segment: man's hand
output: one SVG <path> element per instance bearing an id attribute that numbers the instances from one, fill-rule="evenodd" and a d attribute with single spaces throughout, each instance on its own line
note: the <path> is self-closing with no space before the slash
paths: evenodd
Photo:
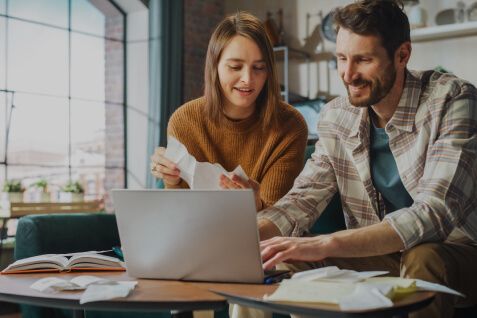
<path id="1" fill-rule="evenodd" d="M 246 181 L 237 175 L 233 174 L 229 177 L 222 174 L 220 177 L 220 186 L 224 189 L 252 189 L 254 193 L 257 212 L 263 209 L 263 205 L 262 201 L 260 197 L 260 184 L 254 180 L 250 179 Z"/>
<path id="2" fill-rule="evenodd" d="M 264 263 L 263 266 L 264 270 L 272 269 L 276 264 L 283 262 L 306 261 L 319 261 L 324 259 L 329 256 L 329 251 L 333 249 L 333 238 L 329 235 L 321 235 L 314 237 L 275 237 L 260 243 L 261 253 L 262 259 Z"/>
<path id="3" fill-rule="evenodd" d="M 164 155 L 166 148 L 162 147 L 157 147 L 151 159 L 151 173 L 157 178 L 163 179 L 165 184 L 174 186 L 178 184 L 181 180 L 180 175 L 179 177 L 180 172 L 175 163 L 167 159 Z"/>
<path id="4" fill-rule="evenodd" d="M 393 253 L 404 249 L 404 245 L 398 234 L 387 221 L 382 222 L 357 229 L 353 229 L 345 230 L 326 235 L 321 235 L 314 237 L 275 237 L 260 243 L 262 259 L 264 262 L 264 269 L 269 269 L 281 262 L 306 261 L 320 261 L 329 257 L 363 257 L 383 255 Z"/>

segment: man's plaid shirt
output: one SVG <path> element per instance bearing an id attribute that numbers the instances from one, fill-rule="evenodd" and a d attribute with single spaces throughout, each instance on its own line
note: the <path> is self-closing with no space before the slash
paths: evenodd
<path id="1" fill-rule="evenodd" d="M 366 107 L 359 108 L 351 105 L 346 96 L 333 99 L 322 111 L 318 127 L 319 140 L 314 153 L 288 193 L 273 206 L 260 213 L 258 218 L 267 218 L 277 226 L 283 235 L 300 236 L 313 225 L 336 192 L 340 194 L 347 228 L 358 228 L 380 222 L 384 218 L 395 230 L 401 238 L 406 249 L 422 242 L 445 240 L 456 227 L 477 243 L 477 91 L 474 86 L 451 75 L 431 71 L 423 72 L 409 71 L 406 75 L 405 87 L 395 113 L 384 129 L 389 137 L 389 145 L 395 159 L 401 180 L 414 201 L 414 205 L 387 214 L 382 200 L 373 185 L 370 170 L 370 118 Z"/>

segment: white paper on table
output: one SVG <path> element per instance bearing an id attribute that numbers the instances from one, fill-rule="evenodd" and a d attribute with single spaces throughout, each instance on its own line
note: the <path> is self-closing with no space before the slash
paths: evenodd
<path id="1" fill-rule="evenodd" d="M 31 288 L 40 292 L 44 292 L 51 288 L 52 289 L 69 289 L 75 286 L 68 281 L 55 277 L 45 277 L 47 278 L 40 279 L 34 282 L 30 287 Z"/>
<path id="2" fill-rule="evenodd" d="M 264 300 L 271 301 L 305 302 L 338 304 L 342 310 L 359 310 L 383 308 L 392 306 L 392 299 L 397 295 L 410 294 L 418 290 L 425 290 L 448 293 L 465 297 L 464 295 L 445 286 L 416 279 L 409 279 L 397 277 L 371 277 L 375 275 L 383 272 L 361 272 L 362 275 L 354 276 L 347 271 L 342 271 L 335 267 L 329 267 L 310 271 L 303 273 L 295 274 L 292 279 L 284 280 L 273 294 L 264 296 Z M 360 282 L 353 281 L 356 277 L 363 278 Z M 340 277 L 339 272 L 345 273 Z"/>
<path id="3" fill-rule="evenodd" d="M 359 272 L 352 270 L 342 270 L 335 266 L 329 266 L 316 269 L 300 272 L 293 275 L 292 279 L 295 279 L 307 281 L 318 281 L 346 282 L 351 283 L 356 282 L 363 281 L 371 277 L 383 275 L 389 273 L 388 271 L 367 271 Z"/>
<path id="4" fill-rule="evenodd" d="M 193 156 L 189 154 L 185 146 L 172 136 L 168 136 L 168 144 L 164 156 L 177 165 L 180 171 L 180 177 L 189 185 L 191 189 L 200 189 L 217 190 L 221 189 L 219 185 L 219 180 L 221 173 L 227 176 L 231 174 L 223 168 L 220 164 L 216 163 L 214 164 L 206 162 L 198 162 Z M 245 180 L 249 179 L 241 166 L 237 166 L 232 173 L 233 173 Z"/>
<path id="5" fill-rule="evenodd" d="M 80 299 L 80 304 L 97 301 L 108 300 L 121 297 L 127 297 L 137 284 L 137 281 L 120 281 L 113 285 L 109 285 L 93 284 L 88 286 L 85 291 L 82 295 Z"/>
<path id="6" fill-rule="evenodd" d="M 86 275 L 82 275 L 73 278 L 70 280 L 61 279 L 57 277 L 48 277 L 40 279 L 35 282 L 30 286 L 31 288 L 41 292 L 55 291 L 65 291 L 82 290 L 86 289 L 90 285 L 115 285 L 119 282 L 111 280 L 94 276 Z"/>
<path id="7" fill-rule="evenodd" d="M 345 283 L 319 282 L 312 282 L 300 280 L 288 279 L 284 279 L 280 284 L 273 294 L 264 296 L 264 300 L 271 301 L 309 302 L 318 303 L 325 303 L 338 304 L 340 299 L 344 296 L 352 294 L 355 288 L 355 284 Z"/>
<path id="8" fill-rule="evenodd" d="M 392 307 L 394 303 L 388 298 L 377 288 L 373 288 L 366 285 L 358 284 L 355 289 L 354 292 L 349 295 L 341 297 L 339 302 L 339 306 L 341 310 L 365 310 L 381 308 Z M 393 286 L 388 286 L 391 288 Z"/>
<path id="9" fill-rule="evenodd" d="M 438 284 L 416 279 L 416 285 L 418 289 L 423 290 L 432 291 L 451 294 L 463 297 L 467 297 L 465 295 L 457 291 L 445 286 Z"/>
<path id="10" fill-rule="evenodd" d="M 85 288 L 90 285 L 93 284 L 109 284 L 111 285 L 116 284 L 116 281 L 109 280 L 104 278 L 102 278 L 95 276 L 86 275 L 82 275 L 74 278 L 70 280 L 70 283 L 76 284 L 78 286 Z"/>

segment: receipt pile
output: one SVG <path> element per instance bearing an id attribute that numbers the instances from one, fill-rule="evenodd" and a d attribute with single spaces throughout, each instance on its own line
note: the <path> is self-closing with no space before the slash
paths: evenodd
<path id="1" fill-rule="evenodd" d="M 465 297 L 463 294 L 444 286 L 416 279 L 409 279 L 397 277 L 374 277 L 389 273 L 385 271 L 359 272 L 348 270 L 342 270 L 334 266 L 331 266 L 294 274 L 292 278 L 281 282 L 279 287 L 273 294 L 264 296 L 264 300 L 273 301 L 328 303 L 339 305 L 340 309 L 349 311 L 358 310 L 364 310 L 382 308 L 394 306 L 392 300 L 419 290 L 426 290 L 447 293 L 459 296 Z"/>
<path id="2" fill-rule="evenodd" d="M 137 281 L 114 281 L 93 276 L 83 276 L 78 276 L 70 280 L 66 280 L 55 277 L 49 277 L 38 280 L 29 287 L 40 292 L 55 292 L 64 291 L 85 290 L 80 299 L 80 304 L 96 301 L 107 300 L 120 297 L 127 297 L 137 284 Z"/>

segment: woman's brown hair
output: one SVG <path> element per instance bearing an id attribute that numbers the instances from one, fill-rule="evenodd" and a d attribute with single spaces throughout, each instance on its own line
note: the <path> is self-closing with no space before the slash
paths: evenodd
<path id="1" fill-rule="evenodd" d="M 266 65 L 267 79 L 265 84 L 256 101 L 256 106 L 264 129 L 270 127 L 274 127 L 277 123 L 277 113 L 276 108 L 280 100 L 280 89 L 276 75 L 274 54 L 272 45 L 268 37 L 263 24 L 258 18 L 251 14 L 243 11 L 240 11 L 233 15 L 227 17 L 218 24 L 210 39 L 207 52 L 204 75 L 205 89 L 204 93 L 207 112 L 214 122 L 219 123 L 223 115 L 224 95 L 223 97 L 218 74 L 218 66 L 223 50 L 233 37 L 237 35 L 243 36 L 255 42 L 259 48 L 261 52 Z"/>

